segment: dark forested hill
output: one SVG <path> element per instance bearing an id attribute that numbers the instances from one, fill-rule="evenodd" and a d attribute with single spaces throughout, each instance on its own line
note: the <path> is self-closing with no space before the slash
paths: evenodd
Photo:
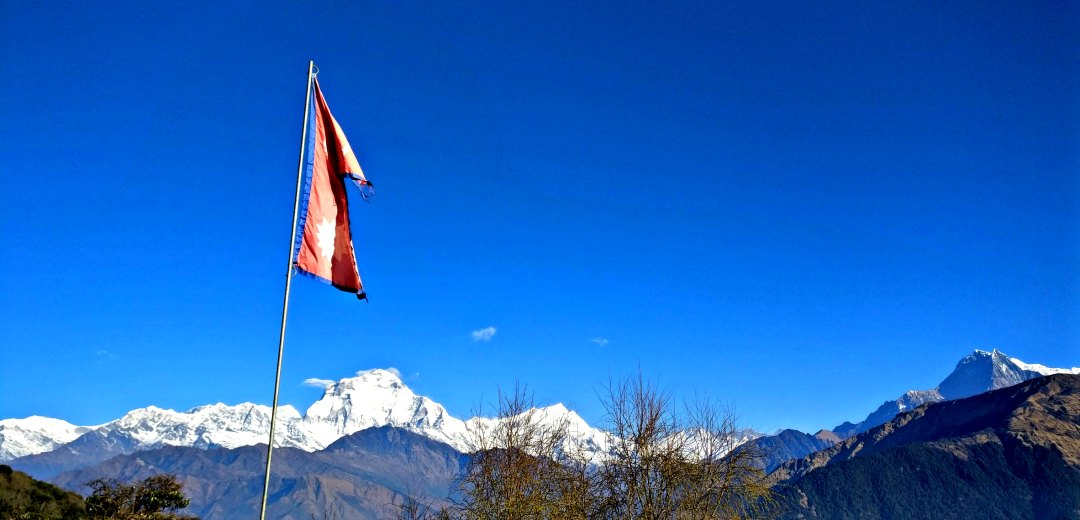
<path id="1" fill-rule="evenodd" d="M 1010 387 L 964 399 L 926 405 L 824 451 L 785 464 L 773 473 L 784 501 L 791 506 L 788 518 L 869 519 L 1080 519 L 1080 376 L 1063 374 L 1035 379 Z"/>
<path id="2" fill-rule="evenodd" d="M 22 472 L 13 470 L 10 466 L 0 464 L 0 519 L 25 519 L 29 520 L 42 519 L 73 520 L 80 519 L 84 510 L 84 503 L 81 496 L 48 483 L 37 480 Z"/>

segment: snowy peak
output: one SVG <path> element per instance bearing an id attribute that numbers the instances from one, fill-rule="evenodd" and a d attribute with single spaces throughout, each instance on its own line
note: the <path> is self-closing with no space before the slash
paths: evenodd
<path id="1" fill-rule="evenodd" d="M 321 449 L 341 437 L 370 427 L 393 426 L 412 430 L 457 447 L 463 446 L 467 432 L 463 422 L 449 415 L 443 406 L 426 397 L 417 395 L 403 383 L 396 374 L 387 370 L 375 369 L 361 372 L 354 377 L 341 379 L 327 387 L 322 398 L 309 407 L 299 427 L 309 434 L 309 439 Z"/>
<path id="2" fill-rule="evenodd" d="M 954 370 L 937 388 L 944 399 L 950 400 L 968 397 L 992 390 L 1012 386 L 1041 375 L 1040 373 L 1022 368 L 1016 364 L 1003 353 L 995 349 L 990 352 L 978 350 L 960 360 Z"/>
<path id="3" fill-rule="evenodd" d="M 484 449 L 490 447 L 500 447 L 498 439 L 502 437 L 502 430 L 511 425 L 521 426 L 526 424 L 538 427 L 545 431 L 564 431 L 566 435 L 557 448 L 562 453 L 591 460 L 608 450 L 610 443 L 606 433 L 589 425 L 576 413 L 561 403 L 557 403 L 549 406 L 530 408 L 517 415 L 506 417 L 473 417 L 467 421 L 467 430 L 462 447 L 455 446 L 459 451 L 468 452 Z"/>
<path id="4" fill-rule="evenodd" d="M 326 387 L 323 397 L 309 407 L 305 415 L 307 419 L 335 422 L 345 421 L 356 412 L 372 418 L 394 412 L 411 405 L 416 396 L 394 373 L 384 370 L 376 369 L 358 373 L 356 377 L 342 379 Z"/>
<path id="5" fill-rule="evenodd" d="M 271 407 L 246 403 L 231 405 L 218 403 L 195 407 L 183 412 L 151 406 L 132 410 L 117 420 L 92 428 L 78 427 L 62 421 L 44 418 L 12 419 L 0 422 L 0 461 L 52 451 L 66 445 L 76 452 L 104 459 L 118 454 L 166 446 L 218 447 L 231 448 L 266 443 L 270 427 Z M 391 426 L 406 429 L 452 446 L 461 451 L 470 451 L 472 434 L 463 421 L 450 415 L 444 407 L 427 397 L 416 395 L 394 371 L 375 369 L 361 372 L 328 385 L 320 399 L 311 405 L 303 416 L 290 406 L 279 406 L 275 445 L 298 448 L 310 452 L 321 450 L 343 437 L 371 427 Z M 566 420 L 573 435 L 587 445 L 593 445 L 593 431 L 577 414 L 558 404 L 538 411 L 537 417 L 546 421 Z"/>
<path id="6" fill-rule="evenodd" d="M 162 445 L 233 448 L 265 443 L 269 428 L 271 412 L 270 407 L 248 403 L 232 406 L 220 403 L 193 408 L 185 413 L 153 406 L 134 410 L 121 418 L 96 429 L 99 433 L 110 436 L 123 436 L 132 439 L 140 446 L 149 447 Z M 300 419 L 299 413 L 292 406 L 281 406 L 278 411 L 279 420 L 286 422 Z M 287 442 L 283 445 L 302 447 L 295 442 Z"/>
<path id="7" fill-rule="evenodd" d="M 352 392 L 378 390 L 393 392 L 400 390 L 411 391 L 403 382 L 397 374 L 391 371 L 382 369 L 372 369 L 358 372 L 356 376 L 349 378 L 344 378 L 332 384 L 327 387 L 327 394 L 342 395 Z"/>
<path id="8" fill-rule="evenodd" d="M 0 461 L 10 460 L 17 457 L 50 451 L 77 438 L 92 428 L 77 426 L 63 420 L 37 416 L 31 416 L 23 419 L 10 419 L 0 420 Z"/>
<path id="9" fill-rule="evenodd" d="M 535 417 L 540 424 L 555 424 L 558 422 L 565 422 L 569 432 L 581 432 L 590 430 L 592 428 L 577 413 L 569 409 L 562 403 L 557 403 L 546 407 L 540 407 L 535 409 Z"/>

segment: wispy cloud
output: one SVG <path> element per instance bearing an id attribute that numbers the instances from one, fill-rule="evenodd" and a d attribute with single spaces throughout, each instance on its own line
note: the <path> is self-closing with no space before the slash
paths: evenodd
<path id="1" fill-rule="evenodd" d="M 304 380 L 302 384 L 305 386 L 320 388 L 324 389 L 334 384 L 335 381 L 326 379 L 314 378 L 309 378 Z"/>
<path id="2" fill-rule="evenodd" d="M 110 351 L 102 349 L 92 351 L 95 357 L 95 364 L 100 365 L 110 362 L 115 358 L 115 355 Z"/>
<path id="3" fill-rule="evenodd" d="M 609 342 L 610 341 L 606 338 L 602 337 L 594 337 L 594 338 L 590 340 L 592 342 L 596 344 L 601 347 L 602 347 L 606 346 Z"/>
<path id="4" fill-rule="evenodd" d="M 471 334 L 473 340 L 478 342 L 483 341 L 485 342 L 490 341 L 497 331 L 494 326 L 490 326 L 485 328 L 477 330 L 472 331 Z"/>
<path id="5" fill-rule="evenodd" d="M 403 377 L 401 371 L 395 367 L 388 367 L 386 370 L 391 373 L 398 377 L 399 379 Z"/>

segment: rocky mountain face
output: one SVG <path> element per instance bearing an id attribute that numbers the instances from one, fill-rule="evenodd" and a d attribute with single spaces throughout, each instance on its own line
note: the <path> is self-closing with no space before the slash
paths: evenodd
<path id="1" fill-rule="evenodd" d="M 785 463 L 771 475 L 790 510 L 786 518 L 853 518 L 927 519 L 1012 518 L 1023 519 L 1080 518 L 1080 375 L 1060 374 L 1029 380 L 1018 385 L 962 399 L 929 404 L 901 414 L 885 424 L 802 459 Z"/>
<path id="2" fill-rule="evenodd" d="M 342 518 L 373 519 L 394 518 L 401 505 L 411 497 L 435 497 L 443 500 L 455 491 L 454 480 L 466 463 L 466 457 L 450 446 L 405 429 L 381 425 L 342 437 L 323 450 L 313 453 L 294 448 L 281 448 L 274 451 L 268 517 L 283 520 L 300 520 Z M 192 503 L 186 512 L 207 520 L 247 519 L 259 509 L 264 475 L 265 449 L 265 445 L 230 449 L 169 446 L 116 457 L 96 465 L 60 474 L 51 481 L 65 488 L 86 493 L 85 482 L 104 476 L 125 481 L 141 480 L 153 474 L 168 473 L 177 475 Z"/>
<path id="3" fill-rule="evenodd" d="M 895 400 L 887 401 L 859 423 L 844 422 L 831 430 L 842 438 L 848 438 L 885 423 L 900 413 L 912 410 L 925 403 L 964 398 L 992 390 L 1012 386 L 1028 380 L 1046 375 L 1061 373 L 1080 374 L 1080 368 L 1061 369 L 1026 363 L 1014 358 L 1009 358 L 1002 352 L 995 350 L 991 352 L 976 350 L 971 354 L 960 360 L 955 369 L 935 388 L 928 390 L 911 390 Z"/>

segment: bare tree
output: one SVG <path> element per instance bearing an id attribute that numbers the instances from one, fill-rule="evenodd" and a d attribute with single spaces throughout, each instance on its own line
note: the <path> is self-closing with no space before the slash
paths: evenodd
<path id="1" fill-rule="evenodd" d="M 499 392 L 495 419 L 475 419 L 469 423 L 475 449 L 460 481 L 461 496 L 454 506 L 420 515 L 403 509 L 401 519 L 494 520 L 698 520 L 761 518 L 771 511 L 772 497 L 757 454 L 745 433 L 736 427 L 734 412 L 705 399 L 677 408 L 670 397 L 639 376 L 609 385 L 605 401 L 607 445 L 599 454 L 574 449 L 566 417 L 547 417 L 535 408 L 532 396 L 518 386 L 510 395 Z"/>
<path id="2" fill-rule="evenodd" d="M 610 384 L 605 404 L 611 449 L 609 458 L 597 467 L 595 478 L 598 482 L 603 505 L 598 517 L 613 520 L 693 519 L 698 520 L 755 518 L 766 515 L 772 503 L 764 473 L 756 462 L 760 455 L 743 442 L 748 438 L 736 426 L 733 412 L 705 399 L 690 404 L 679 411 L 668 394 L 662 392 L 639 376 Z"/>
<path id="3" fill-rule="evenodd" d="M 630 520 L 635 519 L 673 518 L 678 501 L 676 491 L 684 468 L 677 467 L 684 447 L 684 441 L 668 396 L 645 384 L 640 375 L 636 381 L 631 379 L 609 385 L 608 394 L 605 404 L 611 456 L 599 467 L 596 475 L 603 498 L 602 512 L 605 518 Z"/>
<path id="4" fill-rule="evenodd" d="M 401 503 L 394 505 L 395 511 L 394 520 L 451 520 L 451 510 L 444 504 L 437 504 L 430 500 L 426 500 L 413 494 L 406 495 Z"/>
<path id="5" fill-rule="evenodd" d="M 516 385 L 512 394 L 499 392 L 495 419 L 476 419 L 469 424 L 475 448 L 469 465 L 461 480 L 462 499 L 456 510 L 461 518 L 469 520 L 490 519 L 513 520 L 585 518 L 583 500 L 587 495 L 579 489 L 588 483 L 583 464 L 573 460 L 563 447 L 568 435 L 567 418 L 542 415 L 536 408 L 532 396 L 523 388 Z"/>

